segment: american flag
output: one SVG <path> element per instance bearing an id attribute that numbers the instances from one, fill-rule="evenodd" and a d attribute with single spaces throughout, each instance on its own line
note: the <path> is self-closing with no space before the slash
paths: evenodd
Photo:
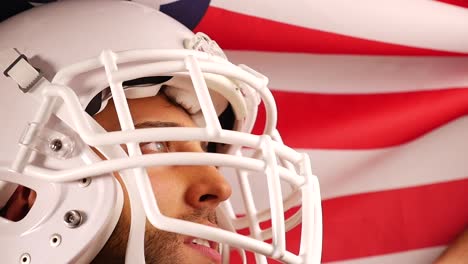
<path id="1" fill-rule="evenodd" d="M 377 264 L 392 263 L 431 263 L 455 237 L 468 226 L 468 77 L 468 0 L 431 1 L 427 0 L 321 0 L 272 1 L 264 0 L 172 1 L 160 7 L 169 14 L 182 5 L 194 18 L 188 24 L 195 31 L 205 32 L 218 42 L 233 62 L 246 64 L 268 76 L 279 110 L 279 128 L 285 143 L 310 155 L 314 171 L 321 183 L 324 229 L 322 262 L 327 263 Z M 288 240 L 299 240 L 300 228 L 288 232 Z M 193 10 L 203 10 L 195 16 Z"/>

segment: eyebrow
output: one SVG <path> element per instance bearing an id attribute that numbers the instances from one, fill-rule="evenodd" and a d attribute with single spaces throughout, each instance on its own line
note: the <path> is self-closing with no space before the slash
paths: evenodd
<path id="1" fill-rule="evenodd" d="M 184 127 L 181 124 L 173 122 L 154 121 L 147 121 L 143 122 L 135 124 L 135 128 L 139 129 L 144 128 L 152 128 L 171 127 Z"/>

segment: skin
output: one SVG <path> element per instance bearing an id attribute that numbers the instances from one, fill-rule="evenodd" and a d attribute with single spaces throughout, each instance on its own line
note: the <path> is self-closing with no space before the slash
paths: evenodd
<path id="1" fill-rule="evenodd" d="M 443 253 L 433 264 L 468 264 L 468 228 L 463 232 L 461 233 Z"/>
<path id="2" fill-rule="evenodd" d="M 216 219 L 215 210 L 219 203 L 229 198 L 231 194 L 231 187 L 214 166 L 165 166 L 161 167 L 146 168 L 156 197 L 159 208 L 164 215 L 207 225 L 216 226 Z M 145 240 L 145 253 L 147 263 L 215 263 L 183 242 L 189 239 L 185 236 L 158 230 L 147 221 Z M 172 123 L 185 127 L 196 127 L 188 114 L 180 107 L 172 103 L 163 94 L 152 97 L 128 100 L 129 107 L 136 127 L 142 128 L 157 125 Z M 130 207 L 127 193 L 118 174 L 115 175 L 123 187 L 125 197 L 123 210 L 117 226 L 108 242 L 92 263 L 124 263 L 124 258 L 130 223 Z M 163 152 L 204 152 L 202 144 L 196 141 L 188 142 L 169 142 L 165 144 L 158 144 L 162 149 L 155 148 L 156 144 L 148 143 L 139 144 L 143 154 Z M 120 130 L 113 102 L 109 102 L 104 110 L 94 117 L 107 131 Z"/>

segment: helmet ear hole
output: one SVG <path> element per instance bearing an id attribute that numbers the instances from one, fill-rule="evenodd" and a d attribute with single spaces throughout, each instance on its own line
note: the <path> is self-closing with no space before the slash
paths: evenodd
<path id="1" fill-rule="evenodd" d="M 16 222 L 20 221 L 25 218 L 30 211 L 36 199 L 36 191 L 24 186 L 19 185 L 14 192 L 5 205 L 0 211 L 0 216 L 10 221 Z"/>

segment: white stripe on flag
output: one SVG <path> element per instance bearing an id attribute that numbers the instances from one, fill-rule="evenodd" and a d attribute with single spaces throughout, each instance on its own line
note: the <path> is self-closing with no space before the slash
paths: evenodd
<path id="1" fill-rule="evenodd" d="M 466 140 L 466 131 L 468 131 L 468 117 L 462 117 L 409 143 L 396 147 L 374 150 L 356 150 L 348 151 L 340 150 L 336 151 L 330 150 L 307 150 L 311 158 L 313 173 L 319 177 L 322 195 L 322 199 L 367 192 L 395 189 L 468 178 L 468 167 L 466 161 L 468 146 L 468 140 Z"/>
<path id="2" fill-rule="evenodd" d="M 346 94 L 371 93 L 404 92 L 423 90 L 434 90 L 453 87 L 468 87 L 468 57 L 413 57 L 391 56 L 361 56 L 339 55 L 318 55 L 285 53 L 263 52 L 227 51 L 227 54 L 232 62 L 245 64 L 259 71 L 270 79 L 270 88 L 277 90 L 308 92 Z"/>
<path id="3" fill-rule="evenodd" d="M 213 0 L 210 5 L 236 12 L 280 22 L 364 39 L 375 40 L 390 43 L 423 48 L 456 52 L 468 53 L 468 35 L 465 31 L 468 27 L 468 10 L 463 8 L 435 1 L 419 0 L 359 0 L 351 1 L 333 0 L 311 1 L 277 1 L 273 4 L 268 0 L 259 0 L 255 1 L 243 0 L 233 1 Z M 436 13 L 438 18 L 433 18 Z"/>
<path id="4" fill-rule="evenodd" d="M 377 191 L 389 190 L 468 178 L 468 167 L 466 163 L 468 144 L 465 133 L 468 129 L 468 116 L 454 121 L 442 127 L 432 131 L 424 136 L 407 144 L 396 147 L 372 150 L 298 150 L 308 153 L 311 158 L 313 174 L 318 176 L 321 188 L 322 200 L 342 196 Z M 264 177 L 251 177 L 251 187 L 255 190 L 253 194 L 259 209 L 269 208 L 268 204 L 266 184 Z M 229 180 L 234 191 L 230 201 L 241 201 L 238 185 L 234 182 L 231 173 L 223 172 Z M 243 205 L 234 203 L 235 212 L 243 212 Z M 285 188 L 283 192 L 288 192 L 289 188 Z"/>

